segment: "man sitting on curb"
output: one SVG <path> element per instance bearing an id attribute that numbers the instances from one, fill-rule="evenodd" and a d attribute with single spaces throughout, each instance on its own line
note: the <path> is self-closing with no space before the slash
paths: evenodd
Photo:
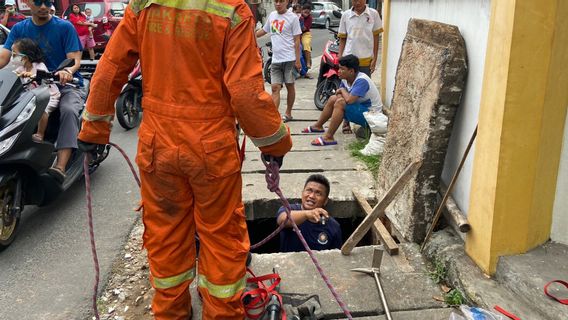
<path id="1" fill-rule="evenodd" d="M 339 59 L 339 77 L 343 80 L 335 95 L 330 97 L 321 113 L 318 121 L 312 125 L 302 130 L 302 133 L 323 133 L 323 135 L 310 143 L 315 146 L 337 145 L 337 141 L 333 138 L 335 133 L 344 119 L 362 126 L 368 126 L 362 112 L 369 111 L 369 107 L 382 109 L 382 103 L 379 91 L 369 77 L 365 74 L 359 71 L 359 59 L 353 55 L 348 55 Z M 322 126 L 330 119 L 329 129 L 325 131 Z"/>
<path id="2" fill-rule="evenodd" d="M 330 184 L 327 178 L 320 174 L 312 174 L 306 181 L 301 197 L 301 204 L 291 204 L 291 217 L 299 228 L 311 250 L 322 250 L 337 249 L 341 248 L 342 242 L 342 235 L 340 225 L 323 207 L 327 204 L 330 191 Z M 280 252 L 298 252 L 306 250 L 300 240 L 293 230 L 291 221 L 286 221 L 286 213 L 283 206 L 278 210 L 277 217 L 277 222 L 279 225 L 286 222 L 285 228 L 280 233 Z"/>

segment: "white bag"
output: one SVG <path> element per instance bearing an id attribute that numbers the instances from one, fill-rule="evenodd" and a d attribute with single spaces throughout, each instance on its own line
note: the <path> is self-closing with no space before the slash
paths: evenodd
<path id="1" fill-rule="evenodd" d="M 371 108 L 368 112 L 364 112 L 363 115 L 367 122 L 369 126 L 372 133 L 379 134 L 384 134 L 387 132 L 388 118 L 387 116 L 383 114 L 380 108 Z"/>
<path id="2" fill-rule="evenodd" d="M 383 154 L 382 153 L 384 149 L 384 145 L 386 138 L 384 134 L 378 134 L 372 133 L 368 143 L 360 152 L 361 152 L 361 154 L 368 156 L 375 155 Z"/>

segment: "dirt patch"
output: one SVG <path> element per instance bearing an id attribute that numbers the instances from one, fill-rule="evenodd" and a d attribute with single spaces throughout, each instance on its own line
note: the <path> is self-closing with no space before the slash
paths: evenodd
<path id="1" fill-rule="evenodd" d="M 140 218 L 138 219 L 131 232 L 122 253 L 122 257 L 115 262 L 112 269 L 112 274 L 104 291 L 98 300 L 98 308 L 101 320 L 126 320 L 130 319 L 135 320 L 149 320 L 153 319 L 153 314 L 151 308 L 151 303 L 154 291 L 149 282 L 149 274 L 146 250 L 142 248 L 142 236 L 144 228 Z"/>

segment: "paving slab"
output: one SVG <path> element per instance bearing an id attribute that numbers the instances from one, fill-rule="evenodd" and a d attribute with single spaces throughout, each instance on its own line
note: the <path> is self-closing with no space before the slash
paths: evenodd
<path id="1" fill-rule="evenodd" d="M 321 173 L 329 179 L 331 186 L 330 200 L 326 208 L 332 212 L 333 217 L 342 218 L 349 218 L 355 216 L 362 215 L 360 208 L 354 200 L 352 193 L 352 188 L 357 187 L 367 199 L 369 201 L 375 201 L 375 196 L 374 181 L 371 175 L 368 171 L 325 171 Z M 278 209 L 282 205 L 276 194 L 269 191 L 266 185 L 265 175 L 260 173 L 250 173 L 248 174 L 243 174 L 243 201 L 245 205 L 246 215 L 248 220 L 267 218 L 273 218 Z M 314 172 L 305 172 L 303 173 L 283 173 L 280 177 L 280 187 L 285 197 L 292 202 L 299 202 L 305 181 Z"/>
<path id="2" fill-rule="evenodd" d="M 373 246 L 355 248 L 350 256 L 343 256 L 339 250 L 329 250 L 316 252 L 315 256 L 337 291 L 343 299 L 353 316 L 377 316 L 384 313 L 379 297 L 377 288 L 372 276 L 358 273 L 351 272 L 350 269 L 371 266 L 373 250 Z M 425 271 L 425 260 L 417 253 L 418 249 L 416 245 L 402 245 L 401 250 L 407 253 L 406 258 L 411 269 L 402 268 L 389 256 L 385 254 L 381 268 L 381 280 L 391 312 L 411 310 L 432 309 L 443 308 L 444 304 L 432 298 L 442 294 L 441 290 L 428 277 Z M 252 269 L 257 275 L 271 273 L 274 266 L 282 276 L 281 293 L 317 294 L 326 318 L 340 318 L 343 314 L 306 252 L 294 253 L 253 254 Z"/>
<path id="3" fill-rule="evenodd" d="M 293 146 L 291 151 L 323 151 L 323 153 L 329 150 L 347 150 L 350 143 L 356 140 L 355 135 L 351 134 L 345 135 L 340 132 L 335 135 L 335 138 L 338 144 L 329 146 L 312 146 L 310 142 L 314 140 L 321 135 L 310 134 L 300 135 L 292 135 Z M 247 136 L 246 148 L 246 152 L 258 152 L 259 150 L 252 142 Z"/>
<path id="4" fill-rule="evenodd" d="M 442 262 L 446 267 L 448 280 L 452 287 L 458 288 L 464 295 L 469 304 L 476 305 L 491 311 L 495 305 L 498 305 L 522 319 L 568 319 L 565 317 L 549 317 L 534 307 L 532 303 L 528 303 L 502 285 L 497 281 L 484 274 L 470 258 L 466 255 L 463 241 L 449 228 L 433 233 L 423 252 L 428 259 Z"/>
<path id="5" fill-rule="evenodd" d="M 286 155 L 283 166 L 280 171 L 282 173 L 307 172 L 341 171 L 366 170 L 365 165 L 352 157 L 348 153 L 343 150 L 328 150 L 322 154 L 306 151 L 301 151 L 291 152 Z M 260 152 L 249 152 L 246 155 L 242 170 L 243 173 L 265 173 L 265 166 L 261 163 L 260 156 Z"/>
<path id="6" fill-rule="evenodd" d="M 560 304 L 544 295 L 543 290 L 544 286 L 550 281 L 555 280 L 561 280 L 568 281 L 568 246 L 557 243 L 549 242 L 525 254 L 501 257 L 498 263 L 496 275 L 497 281 L 519 297 L 521 301 L 532 306 L 541 313 L 547 316 L 547 319 L 568 319 L 568 306 Z M 568 288 L 559 285 L 549 287 L 549 292 L 554 295 L 564 299 L 568 298 Z"/>

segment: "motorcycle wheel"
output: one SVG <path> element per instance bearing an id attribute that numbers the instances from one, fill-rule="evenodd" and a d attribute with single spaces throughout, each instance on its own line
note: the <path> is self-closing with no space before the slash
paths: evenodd
<path id="1" fill-rule="evenodd" d="M 20 220 L 20 215 L 18 212 L 14 218 L 9 216 L 13 204 L 14 184 L 9 183 L 0 189 L 0 251 L 2 251 L 8 247 L 15 239 Z"/>
<path id="2" fill-rule="evenodd" d="M 120 94 L 117 100 L 116 105 L 116 115 L 119 122 L 122 127 L 127 130 L 133 129 L 139 125 L 141 121 L 141 116 L 140 112 L 141 108 L 135 102 L 135 91 L 129 90 Z"/>
<path id="3" fill-rule="evenodd" d="M 318 110 L 323 110 L 330 96 L 334 95 L 338 88 L 340 84 L 339 79 L 329 79 L 325 78 L 318 86 L 314 94 L 314 101 L 315 105 Z"/>
<path id="4" fill-rule="evenodd" d="M 264 65 L 263 70 L 264 80 L 269 84 L 271 84 L 271 58 L 269 58 Z"/>

